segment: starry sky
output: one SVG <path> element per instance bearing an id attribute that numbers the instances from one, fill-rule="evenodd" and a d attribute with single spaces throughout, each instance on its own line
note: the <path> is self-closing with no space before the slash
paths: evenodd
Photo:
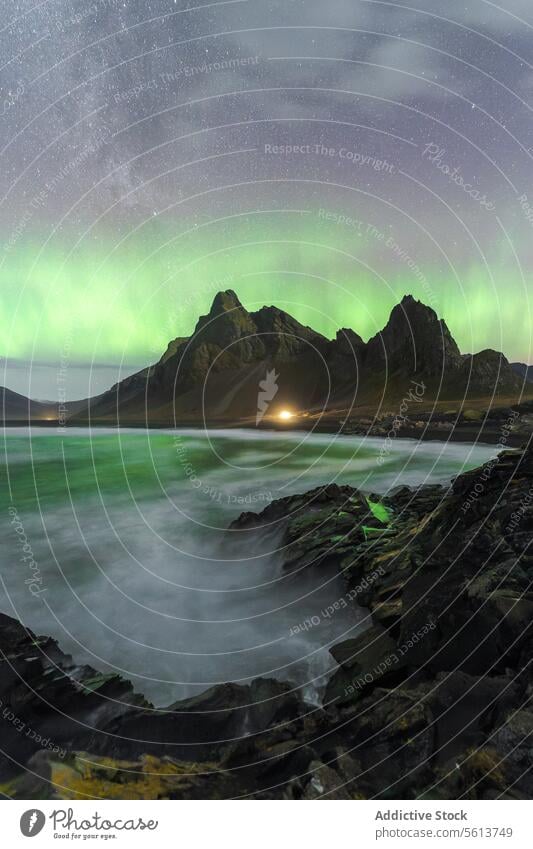
<path id="1" fill-rule="evenodd" d="M 55 400 L 60 368 L 71 399 L 97 394 L 120 378 L 158 359 L 172 337 L 188 335 L 219 289 L 233 288 L 249 309 L 273 302 L 331 338 L 338 327 L 352 326 L 366 339 L 383 326 L 392 307 L 406 292 L 414 294 L 444 317 L 464 353 L 494 347 L 513 360 L 532 362 L 530 290 L 533 253 L 533 8 L 530 0 L 386 2 L 382 0 L 238 0 L 186 3 L 179 0 L 1 0 L 0 57 L 0 267 L 0 383 L 34 398 Z"/>

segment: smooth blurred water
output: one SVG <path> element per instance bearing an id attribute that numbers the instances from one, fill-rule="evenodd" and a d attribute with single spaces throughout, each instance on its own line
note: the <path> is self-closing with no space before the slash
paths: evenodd
<path id="1" fill-rule="evenodd" d="M 68 429 L 65 434 L 45 429 L 7 429 L 2 440 L 0 505 L 4 528 L 0 562 L 0 610 L 22 619 L 32 630 L 55 637 L 63 650 L 103 671 L 117 670 L 134 681 L 136 688 L 160 706 L 227 680 L 244 682 L 260 675 L 294 680 L 312 694 L 334 664 L 327 647 L 369 625 L 363 611 L 343 609 L 313 627 L 292 635 L 290 631 L 342 596 L 343 588 L 338 576 L 316 568 L 290 575 L 281 571 L 275 533 L 257 550 L 232 538 L 231 556 L 223 543 L 221 531 L 244 510 L 260 510 L 274 499 L 336 481 L 381 494 L 400 484 L 444 483 L 462 471 L 479 465 L 496 454 L 493 446 L 394 440 L 382 466 L 378 462 L 383 440 L 296 432 L 277 433 L 236 430 L 214 432 Z M 29 591 L 32 569 L 38 571 L 42 593 L 36 596 Z"/>

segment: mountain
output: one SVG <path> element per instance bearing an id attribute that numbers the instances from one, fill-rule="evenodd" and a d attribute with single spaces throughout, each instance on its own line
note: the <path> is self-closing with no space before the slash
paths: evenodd
<path id="1" fill-rule="evenodd" d="M 515 372 L 518 376 L 527 382 L 533 383 L 533 366 L 522 363 L 514 362 L 516 363 L 511 363 L 511 367 Z"/>
<path id="2" fill-rule="evenodd" d="M 332 416 L 356 406 L 398 405 L 416 382 L 418 389 L 418 410 L 422 399 L 429 409 L 435 400 L 464 402 L 465 398 L 491 401 L 493 396 L 509 402 L 519 397 L 523 383 L 502 353 L 489 350 L 463 356 L 444 321 L 429 307 L 407 295 L 393 308 L 386 326 L 366 343 L 354 330 L 343 328 L 331 341 L 275 306 L 265 306 L 255 312 L 246 310 L 232 289 L 217 293 L 208 314 L 200 317 L 191 337 L 174 339 L 158 362 L 119 383 L 106 393 L 87 401 L 85 407 L 72 416 L 71 422 L 92 421 L 161 424 L 210 422 L 254 424 L 286 407 L 304 414 L 319 415 L 325 410 Z"/>
<path id="3" fill-rule="evenodd" d="M 445 370 L 454 370 L 460 367 L 461 361 L 460 351 L 444 321 L 439 320 L 435 312 L 408 294 L 392 311 L 388 322 L 383 330 L 370 339 L 366 347 L 364 362 L 365 366 L 374 371 L 386 370 L 391 375 L 408 373 L 423 375 L 427 377 L 439 377 Z"/>
<path id="4" fill-rule="evenodd" d="M 208 316 L 200 317 L 193 335 L 167 362 L 167 372 L 172 372 L 178 359 L 180 364 L 177 384 L 183 391 L 207 380 L 211 371 L 218 373 L 264 362 L 275 363 L 286 363 L 308 355 L 314 346 L 321 350 L 326 343 L 325 337 L 302 325 L 289 315 L 275 307 L 264 307 L 256 312 L 249 313 L 242 305 L 233 290 L 217 293 Z"/>
<path id="5" fill-rule="evenodd" d="M 492 395 L 506 397 L 519 398 L 521 382 L 502 353 L 486 350 L 473 355 L 462 355 L 445 322 L 439 318 L 433 309 L 407 295 L 393 308 L 386 326 L 365 344 L 353 331 L 342 331 L 332 345 L 328 362 L 331 368 L 334 386 L 338 389 L 349 385 L 348 374 L 353 379 L 357 371 L 357 400 L 369 405 L 378 403 L 379 399 L 390 401 L 409 393 L 410 384 L 414 381 L 419 384 L 419 398 L 422 391 L 426 402 L 480 398 L 490 399 Z"/>
<path id="6" fill-rule="evenodd" d="M 4 423 L 26 423 L 30 420 L 45 420 L 56 417 L 56 409 L 53 403 L 32 401 L 25 396 L 3 387 L 0 387 L 0 415 Z"/>
<path id="7" fill-rule="evenodd" d="M 200 317 L 191 337 L 173 340 L 158 363 L 122 381 L 107 392 L 88 401 L 85 409 L 76 415 L 76 421 L 95 419 L 105 421 L 128 420 L 168 423 L 175 421 L 202 421 L 204 417 L 219 420 L 257 418 L 259 384 L 271 371 L 280 377 L 273 392 L 277 407 L 289 405 L 300 409 L 320 400 L 327 385 L 327 371 L 324 366 L 329 343 L 325 337 L 300 323 L 287 313 L 274 306 L 265 306 L 254 312 L 247 311 L 232 290 L 217 293 L 208 314 Z"/>

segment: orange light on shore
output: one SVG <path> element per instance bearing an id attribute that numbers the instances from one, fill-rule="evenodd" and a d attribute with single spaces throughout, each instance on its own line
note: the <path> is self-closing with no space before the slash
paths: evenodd
<path id="1" fill-rule="evenodd" d="M 293 418 L 295 414 L 288 410 L 282 410 L 279 414 L 279 418 L 282 420 L 286 421 Z"/>

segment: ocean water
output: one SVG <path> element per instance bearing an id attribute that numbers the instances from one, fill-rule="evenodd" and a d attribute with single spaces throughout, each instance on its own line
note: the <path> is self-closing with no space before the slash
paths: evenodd
<path id="1" fill-rule="evenodd" d="M 397 486 L 447 482 L 458 473 L 480 465 L 496 454 L 493 446 L 395 440 L 384 449 L 383 439 L 295 432 L 162 430 L 69 429 L 66 434 L 44 429 L 4 429 L 1 448 L 0 516 L 4 527 L 0 555 L 0 610 L 20 619 L 38 634 L 52 635 L 66 652 L 104 672 L 117 671 L 134 682 L 136 689 L 160 707 L 225 681 L 245 683 L 258 675 L 292 681 L 311 699 L 317 699 L 328 674 L 336 667 L 328 648 L 370 624 L 366 611 L 343 607 L 330 617 L 320 613 L 344 595 L 342 582 L 336 573 L 315 567 L 291 574 L 281 569 L 280 532 L 274 527 L 250 541 L 250 535 L 222 532 L 244 510 L 262 510 L 271 500 L 333 482 L 350 484 L 369 492 L 385 493 Z"/>

